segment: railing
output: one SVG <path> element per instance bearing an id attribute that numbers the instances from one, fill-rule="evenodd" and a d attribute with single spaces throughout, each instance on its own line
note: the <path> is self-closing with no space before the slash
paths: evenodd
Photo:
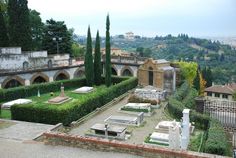
<path id="1" fill-rule="evenodd" d="M 142 57 L 130 56 L 111 56 L 111 62 L 124 63 L 128 63 L 141 64 L 147 59 L 146 57 Z M 105 57 L 106 58 L 104 54 L 102 57 L 102 61 L 105 61 Z"/>

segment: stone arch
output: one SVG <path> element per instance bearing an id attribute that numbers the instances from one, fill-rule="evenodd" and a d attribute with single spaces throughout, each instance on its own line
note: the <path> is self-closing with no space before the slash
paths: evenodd
<path id="1" fill-rule="evenodd" d="M 133 71 L 129 66 L 126 66 L 122 68 L 121 72 L 121 76 L 133 76 L 134 72 Z"/>
<path id="2" fill-rule="evenodd" d="M 117 76 L 118 75 L 118 71 L 115 66 L 112 66 L 111 71 L 112 75 L 116 75 Z"/>
<path id="3" fill-rule="evenodd" d="M 64 70 L 59 70 L 61 71 L 57 71 L 53 78 L 55 82 L 56 81 L 61 80 L 70 79 L 70 76 L 68 72 Z"/>
<path id="4" fill-rule="evenodd" d="M 85 76 L 85 70 L 82 68 L 78 68 L 74 73 L 74 78 L 77 78 Z"/>
<path id="5" fill-rule="evenodd" d="M 49 82 L 49 77 L 45 74 L 41 72 L 33 74 L 33 76 L 31 78 L 30 82 L 31 84 L 35 84 L 40 83 Z"/>
<path id="6" fill-rule="evenodd" d="M 25 85 L 25 80 L 22 78 L 18 76 L 10 76 L 8 77 L 4 80 L 2 84 L 2 88 L 11 88 Z"/>

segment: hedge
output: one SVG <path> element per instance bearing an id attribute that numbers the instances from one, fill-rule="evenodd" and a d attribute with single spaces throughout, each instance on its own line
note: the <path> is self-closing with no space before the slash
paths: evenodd
<path id="1" fill-rule="evenodd" d="M 123 82 L 118 83 L 98 93 L 94 92 L 87 95 L 86 99 L 72 101 L 64 104 L 61 106 L 35 106 L 31 104 L 27 105 L 20 105 L 22 106 L 15 105 L 11 107 L 11 109 L 12 119 L 33 122 L 37 122 L 41 123 L 54 124 L 61 122 L 65 125 L 68 125 L 73 121 L 77 120 L 98 108 L 109 102 L 116 97 L 117 97 L 131 89 L 137 86 L 138 80 L 137 82 L 137 78 L 130 78 L 125 80 L 124 81 L 125 78 L 120 79 L 116 78 L 116 80 L 124 80 Z"/>
<path id="2" fill-rule="evenodd" d="M 183 114 L 182 113 L 183 109 L 188 108 L 189 108 L 191 109 L 190 114 L 190 120 L 193 122 L 195 122 L 195 126 L 198 128 L 206 130 L 208 127 L 209 122 L 210 118 L 208 115 L 202 114 L 197 112 L 193 109 L 195 105 L 195 103 L 194 99 L 197 95 L 197 93 L 195 89 L 189 87 L 187 83 L 185 81 L 181 86 L 169 99 L 167 108 L 168 108 L 169 113 L 178 119 L 181 119 Z"/>
<path id="3" fill-rule="evenodd" d="M 214 154 L 227 156 L 231 156 L 230 147 L 230 146 L 227 139 L 226 135 L 222 126 L 219 121 L 215 120 L 211 120 L 210 123 L 210 128 L 209 126 L 207 137 L 208 137 L 205 143 L 205 147 L 204 151 L 208 153 Z"/>
<path id="4" fill-rule="evenodd" d="M 85 85 L 85 78 L 78 78 L 76 79 L 68 80 L 64 80 L 47 83 L 38 84 L 34 84 L 29 86 L 23 86 L 14 88 L 6 89 L 0 89 L 0 98 L 1 98 L 0 102 L 4 102 L 13 100 L 21 98 L 25 98 L 37 95 L 39 89 L 41 95 L 42 94 L 43 94 L 51 92 L 55 92 L 60 90 L 61 82 L 64 85 L 65 89 L 71 89 L 71 88 Z"/>

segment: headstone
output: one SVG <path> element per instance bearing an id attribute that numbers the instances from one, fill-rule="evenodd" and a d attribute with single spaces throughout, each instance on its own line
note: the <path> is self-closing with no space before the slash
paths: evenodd
<path id="1" fill-rule="evenodd" d="M 71 100 L 72 99 L 66 96 L 65 97 L 64 87 L 62 83 L 61 85 L 61 91 L 60 95 L 56 97 L 49 100 L 48 103 L 55 104 L 61 104 L 67 101 Z"/>
<path id="2" fill-rule="evenodd" d="M 139 125 L 143 122 L 144 118 L 144 112 L 142 112 L 138 114 L 137 121 L 138 126 Z"/>
<path id="3" fill-rule="evenodd" d="M 105 129 L 105 138 L 108 138 L 108 124 L 106 122 L 105 127 L 104 131 Z"/>
<path id="4" fill-rule="evenodd" d="M 40 91 L 38 89 L 38 93 L 37 96 L 40 97 Z"/>
<path id="5" fill-rule="evenodd" d="M 189 115 L 190 109 L 184 109 L 183 112 L 182 122 L 181 127 L 182 127 L 181 132 L 182 130 L 181 137 L 181 149 L 182 149 L 186 150 L 188 146 L 189 142 L 190 133 L 189 122 L 190 122 L 189 119 Z"/>
<path id="6" fill-rule="evenodd" d="M 180 149 L 180 135 L 179 124 L 177 124 L 175 120 L 172 122 L 172 126 L 169 126 L 169 148 L 174 149 Z"/>

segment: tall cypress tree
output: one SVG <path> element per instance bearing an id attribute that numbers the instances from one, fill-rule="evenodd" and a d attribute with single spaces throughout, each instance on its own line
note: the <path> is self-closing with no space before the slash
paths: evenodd
<path id="1" fill-rule="evenodd" d="M 94 80 L 96 85 L 100 85 L 101 83 L 102 77 L 101 79 L 102 71 L 101 58 L 100 43 L 99 31 L 97 31 L 95 46 L 95 50 L 94 63 Z"/>
<path id="2" fill-rule="evenodd" d="M 7 33 L 7 31 L 4 18 L 3 15 L 3 13 L 0 7 L 0 47 L 7 47 L 9 45 L 9 41 Z"/>
<path id="3" fill-rule="evenodd" d="M 108 88 L 111 84 L 111 64 L 110 49 L 110 35 L 109 31 L 110 27 L 109 15 L 107 15 L 106 22 L 106 53 L 105 68 L 105 83 Z"/>
<path id="4" fill-rule="evenodd" d="M 18 46 L 22 47 L 22 50 L 31 50 L 32 45 L 31 32 L 30 27 L 29 16 L 28 1 L 26 0 L 9 0 L 8 5 L 9 27 L 9 35 L 10 45 L 13 46 Z"/>
<path id="5" fill-rule="evenodd" d="M 206 87 L 208 87 L 212 86 L 213 77 L 212 76 L 212 72 L 210 67 L 208 67 L 206 71 L 207 73 L 207 77 L 208 75 L 207 80 Z"/>
<path id="6" fill-rule="evenodd" d="M 88 28 L 87 39 L 86 51 L 85 58 L 85 71 L 86 81 L 88 86 L 92 86 L 94 82 L 94 74 L 93 63 L 92 48 L 92 41 L 90 29 L 90 25 Z"/>
<path id="7" fill-rule="evenodd" d="M 196 76 L 193 82 L 193 85 L 195 89 L 199 92 L 200 88 L 200 78 L 199 74 L 200 70 L 199 71 L 197 70 Z"/>

